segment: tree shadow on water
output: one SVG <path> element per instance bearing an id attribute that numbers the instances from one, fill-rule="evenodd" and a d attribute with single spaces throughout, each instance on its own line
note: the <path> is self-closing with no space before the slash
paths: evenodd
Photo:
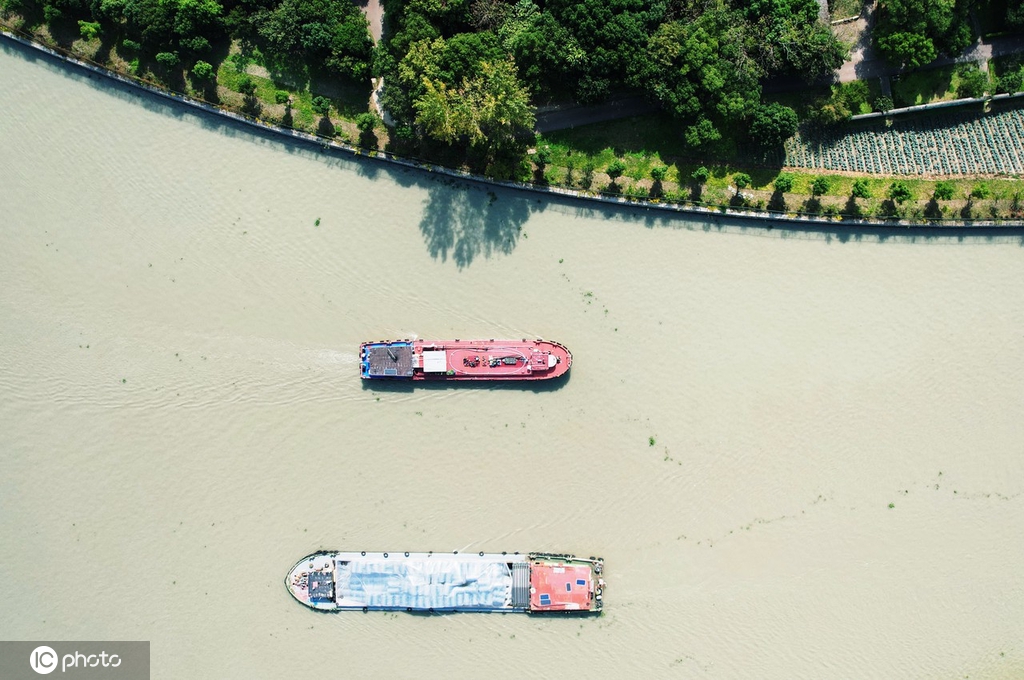
<path id="1" fill-rule="evenodd" d="M 513 251 L 519 240 L 522 228 L 532 210 L 543 205 L 506 191 L 496 191 L 453 180 L 434 184 L 430 188 L 420 227 L 431 256 L 444 262 L 450 257 L 460 269 L 469 266 L 477 256 L 491 257 L 496 254 L 508 255 Z"/>

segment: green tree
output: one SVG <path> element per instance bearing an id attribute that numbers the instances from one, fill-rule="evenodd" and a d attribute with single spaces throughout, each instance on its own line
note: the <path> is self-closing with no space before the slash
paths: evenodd
<path id="1" fill-rule="evenodd" d="M 626 171 L 626 165 L 621 159 L 616 159 L 607 167 L 606 172 L 612 181 L 614 182 Z"/>
<path id="2" fill-rule="evenodd" d="M 1009 0 L 1007 3 L 1007 10 L 1006 19 L 1008 24 L 1016 28 L 1024 27 L 1024 1 L 1020 0 Z"/>
<path id="3" fill-rule="evenodd" d="M 972 188 L 970 196 L 975 199 L 986 199 L 992 194 L 989 185 L 984 182 L 980 182 Z"/>
<path id="4" fill-rule="evenodd" d="M 959 74 L 960 82 L 957 88 L 957 96 L 961 98 L 977 98 L 983 96 L 988 86 L 988 78 L 987 74 L 979 70 L 977 66 L 967 67 L 964 65 L 959 69 Z"/>
<path id="5" fill-rule="evenodd" d="M 968 13 L 975 0 L 881 0 L 876 15 L 876 23 L 873 33 L 877 45 L 885 57 L 893 63 L 916 67 L 933 61 L 940 51 L 952 57 L 959 54 L 973 41 Z"/>
<path id="6" fill-rule="evenodd" d="M 645 55 L 632 61 L 632 81 L 642 88 L 669 113 L 684 125 L 684 139 L 690 147 L 697 148 L 720 139 L 719 124 L 737 124 L 753 115 L 760 102 L 760 78 L 764 72 L 744 48 L 744 23 L 738 15 L 721 7 L 717 8 L 710 8 L 689 21 L 676 20 L 662 24 L 648 42 Z"/>
<path id="7" fill-rule="evenodd" d="M 882 35 L 876 39 L 876 45 L 887 60 L 894 64 L 910 67 L 918 67 L 930 63 L 938 57 L 934 42 L 928 37 L 914 33 L 898 32 L 887 35 Z"/>
<path id="8" fill-rule="evenodd" d="M 156 54 L 154 58 L 158 63 L 167 68 L 172 68 L 180 63 L 180 59 L 176 53 L 172 52 L 161 52 Z"/>
<path id="9" fill-rule="evenodd" d="M 708 180 L 710 176 L 710 171 L 704 166 L 700 166 L 691 173 L 691 179 L 697 184 L 705 184 Z"/>
<path id="10" fill-rule="evenodd" d="M 668 170 L 667 166 L 656 166 L 651 169 L 650 173 L 652 178 L 656 182 L 662 182 L 666 178 Z"/>
<path id="11" fill-rule="evenodd" d="M 78 23 L 79 28 L 82 38 L 88 41 L 98 38 L 101 32 L 101 25 L 97 22 L 80 21 Z"/>
<path id="12" fill-rule="evenodd" d="M 294 69 L 296 65 L 307 66 L 313 71 L 352 80 L 361 80 L 369 76 L 369 63 L 373 46 L 366 19 L 355 3 L 344 0 L 267 0 L 266 5 L 262 2 L 253 2 L 256 9 L 241 13 L 248 18 L 242 19 L 252 40 L 262 49 L 266 61 L 273 67 Z"/>
<path id="13" fill-rule="evenodd" d="M 194 64 L 191 70 L 193 75 L 200 80 L 208 80 L 213 76 L 214 70 L 212 65 L 207 62 L 199 60 Z"/>
<path id="14" fill-rule="evenodd" d="M 1011 70 L 1003 74 L 999 79 L 999 88 L 1000 92 L 1013 93 L 1024 91 L 1024 67 L 1018 66 L 1015 70 Z"/>
<path id="15" fill-rule="evenodd" d="M 377 124 L 378 119 L 375 115 L 369 112 L 360 113 L 356 118 L 356 123 L 357 129 L 362 133 L 368 134 L 373 132 Z"/>
<path id="16" fill-rule="evenodd" d="M 644 51 L 650 37 L 664 20 L 670 3 L 658 0 L 548 0 L 536 3 L 551 14 L 555 25 L 563 29 L 568 38 L 563 38 L 555 28 L 544 27 L 544 39 L 560 40 L 549 47 L 571 60 L 566 73 L 570 86 L 574 86 L 574 96 L 581 101 L 591 101 L 605 96 L 613 87 L 621 87 L 636 70 L 643 67 L 645 60 Z"/>
<path id="17" fill-rule="evenodd" d="M 483 146 L 494 152 L 504 152 L 522 143 L 535 124 L 535 115 L 529 103 L 529 93 L 518 80 L 514 64 L 510 61 L 501 61 L 494 64 L 484 62 L 480 66 L 481 74 L 475 78 L 464 80 L 461 89 L 448 88 L 443 82 L 435 82 L 424 76 L 424 94 L 415 103 L 417 114 L 416 122 L 424 127 L 427 133 L 436 139 L 450 143 L 465 137 L 473 146 Z"/>
<path id="18" fill-rule="evenodd" d="M 792 191 L 794 180 L 793 175 L 786 173 L 780 173 L 774 181 L 774 187 L 776 192 L 781 193 L 787 193 Z"/>
<path id="19" fill-rule="evenodd" d="M 474 112 L 465 97 L 459 90 L 449 89 L 442 81 L 435 82 L 424 76 L 424 92 L 415 102 L 416 122 L 423 127 L 427 134 L 437 140 L 451 144 L 464 135 L 475 143 L 483 138 Z"/>
<path id="20" fill-rule="evenodd" d="M 210 44 L 208 38 L 201 36 L 193 36 L 195 37 L 183 38 L 178 41 L 182 48 L 194 53 L 200 53 L 208 51 L 210 48 Z"/>
<path id="21" fill-rule="evenodd" d="M 748 0 L 736 5 L 741 8 L 748 23 L 748 42 L 745 48 L 755 55 L 762 68 L 769 74 L 792 74 L 801 76 L 808 82 L 812 82 L 837 70 L 845 60 L 846 50 L 829 27 L 818 20 L 819 8 L 816 0 Z"/>
<path id="22" fill-rule="evenodd" d="M 825 176 L 819 176 L 814 179 L 811 187 L 813 196 L 820 196 L 826 194 L 831 187 L 831 180 Z"/>
<path id="23" fill-rule="evenodd" d="M 180 47 L 191 50 L 193 46 L 193 39 L 202 38 L 206 40 L 220 31 L 223 8 L 216 0 L 103 0 L 96 4 L 102 13 L 119 22 L 123 16 L 126 30 L 130 36 L 140 38 L 140 42 L 148 48 L 168 52 Z"/>
<path id="24" fill-rule="evenodd" d="M 742 172 L 734 174 L 733 181 L 737 189 L 741 190 L 746 188 L 751 185 L 752 180 L 749 174 Z"/>
<path id="25" fill-rule="evenodd" d="M 947 180 L 936 182 L 934 190 L 933 197 L 937 200 L 950 200 L 953 198 L 955 190 L 955 185 L 953 181 Z"/>
<path id="26" fill-rule="evenodd" d="M 778 103 L 771 103 L 757 108 L 752 119 L 749 130 L 752 139 L 763 148 L 774 148 L 780 146 L 797 131 L 798 119 L 796 112 L 791 108 Z"/>
<path id="27" fill-rule="evenodd" d="M 240 79 L 237 86 L 240 93 L 248 97 L 254 97 L 256 92 L 256 85 L 248 75 L 244 75 Z"/>
<path id="28" fill-rule="evenodd" d="M 892 110 L 894 108 L 894 104 L 891 98 L 886 96 L 879 96 L 875 101 L 874 108 L 878 111 L 885 113 Z"/>
<path id="29" fill-rule="evenodd" d="M 888 190 L 888 197 L 896 203 L 901 204 L 913 198 L 913 195 L 911 190 L 907 183 L 901 180 L 897 180 L 891 184 Z"/>
<path id="30" fill-rule="evenodd" d="M 865 199 L 870 198 L 872 194 L 868 180 L 860 178 L 855 180 L 852 189 L 851 195 L 856 198 L 860 198 Z"/>
<path id="31" fill-rule="evenodd" d="M 314 96 L 311 102 L 311 109 L 322 117 L 328 116 L 331 106 L 331 102 L 327 97 L 321 96 Z"/>
<path id="32" fill-rule="evenodd" d="M 542 169 L 546 167 L 546 165 L 550 163 L 551 159 L 551 153 L 550 148 L 546 145 L 537 148 L 533 158 L 534 162 Z"/>
<path id="33" fill-rule="evenodd" d="M 586 72 L 591 66 L 584 49 L 574 35 L 561 24 L 549 10 L 542 10 L 531 0 L 522 0 L 508 5 L 500 4 L 502 17 L 495 25 L 496 33 L 504 50 L 513 56 L 523 82 L 533 94 L 549 93 L 566 88 L 567 83 L 578 82 L 581 72 Z M 491 8 L 497 3 L 490 0 L 478 0 L 474 5 L 474 10 L 481 8 L 482 13 L 486 16 L 496 14 Z"/>
<path id="34" fill-rule="evenodd" d="M 687 145 L 694 149 L 700 148 L 712 143 L 720 140 L 722 136 L 720 132 L 712 121 L 704 116 L 700 116 L 695 124 L 687 126 L 684 131 L 684 140 Z"/>

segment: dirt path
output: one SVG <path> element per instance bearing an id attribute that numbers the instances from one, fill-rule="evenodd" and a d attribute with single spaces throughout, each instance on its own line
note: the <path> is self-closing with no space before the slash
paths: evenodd
<path id="1" fill-rule="evenodd" d="M 383 9 L 379 0 L 368 0 L 360 7 L 369 22 L 369 28 L 375 44 L 380 41 L 382 36 L 383 24 Z"/>
<path id="2" fill-rule="evenodd" d="M 638 95 L 632 95 L 616 99 L 602 104 L 590 106 L 575 106 L 550 110 L 536 113 L 536 128 L 538 132 L 547 132 L 570 128 L 580 125 L 584 125 L 649 113 L 657 110 L 657 107 Z"/>

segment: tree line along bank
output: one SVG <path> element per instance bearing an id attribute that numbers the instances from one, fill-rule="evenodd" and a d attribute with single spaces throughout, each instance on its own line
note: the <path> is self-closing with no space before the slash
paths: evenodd
<path id="1" fill-rule="evenodd" d="M 821 17 L 819 3 L 809 0 L 383 0 L 387 24 L 384 39 L 375 47 L 360 7 L 346 0 L 2 0 L 0 9 L 29 29 L 43 25 L 56 42 L 67 45 L 81 39 L 97 43 L 96 60 L 125 62 L 134 72 L 218 103 L 228 103 L 300 128 L 311 122 L 320 134 L 346 133 L 331 123 L 334 110 L 344 119 L 359 120 L 360 142 L 375 145 L 380 125 L 366 107 L 370 75 L 385 78 L 381 102 L 394 121 L 382 138 L 389 150 L 507 179 L 559 179 L 526 150 L 538 147 L 533 133 L 536 104 L 567 101 L 598 103 L 623 90 L 641 92 L 659 107 L 668 122 L 658 133 L 670 135 L 679 157 L 709 165 L 721 160 L 758 166 L 806 121 L 822 125 L 840 124 L 866 102 L 877 109 L 892 105 L 859 83 L 826 89 L 824 94 L 797 104 L 764 94 L 778 82 L 794 83 L 797 89 L 827 80 L 845 60 L 848 51 Z M 879 3 L 874 39 L 879 50 L 896 64 L 914 66 L 963 49 L 973 38 L 969 14 L 978 0 L 887 0 Z M 1021 0 L 990 0 L 987 10 L 1003 15 L 1008 28 L 1024 24 Z M 678 187 L 692 182 L 676 173 Z M 254 64 L 267 76 L 250 75 Z M 613 179 L 604 189 L 620 188 Z"/>

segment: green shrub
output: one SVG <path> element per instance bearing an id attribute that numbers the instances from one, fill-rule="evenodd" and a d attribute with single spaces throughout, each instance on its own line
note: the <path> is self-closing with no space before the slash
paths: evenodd
<path id="1" fill-rule="evenodd" d="M 312 99 L 311 106 L 314 112 L 325 117 L 329 114 L 331 104 L 329 98 L 322 96 L 317 96 Z"/>
<path id="2" fill-rule="evenodd" d="M 989 185 L 984 182 L 980 182 L 974 186 L 970 194 L 973 199 L 986 199 L 992 194 Z"/>
<path id="3" fill-rule="evenodd" d="M 866 199 L 871 197 L 871 192 L 868 180 L 862 178 L 855 180 L 852 189 L 852 197 Z"/>
<path id="4" fill-rule="evenodd" d="M 198 36 L 194 37 L 181 39 L 179 43 L 183 48 L 192 52 L 197 53 L 204 52 L 210 49 L 210 45 L 209 40 L 205 37 Z"/>
<path id="5" fill-rule="evenodd" d="M 367 134 L 372 133 L 377 124 L 377 117 L 373 114 L 369 112 L 360 113 L 356 118 L 356 125 L 360 132 Z M 549 153 L 546 146 L 543 150 Z M 541 149 L 537 151 L 540 153 Z"/>
<path id="6" fill-rule="evenodd" d="M 957 96 L 961 98 L 976 98 L 982 96 L 987 88 L 988 84 L 988 78 L 987 74 L 980 71 L 976 66 L 968 65 L 964 65 L 959 69 L 960 82 L 957 88 Z"/>
<path id="7" fill-rule="evenodd" d="M 1014 93 L 1024 91 L 1024 67 L 1018 64 L 1014 64 L 1012 69 L 1003 74 L 999 79 L 998 84 L 998 88 L 1001 92 Z"/>
<path id="8" fill-rule="evenodd" d="M 155 55 L 155 60 L 164 67 L 171 68 L 180 63 L 180 59 L 176 52 L 160 52 Z"/>
<path id="9" fill-rule="evenodd" d="M 888 192 L 888 197 L 898 204 L 901 204 L 913 198 L 912 192 L 907 184 L 901 180 L 897 180 L 890 185 Z"/>
<path id="10" fill-rule="evenodd" d="M 137 52 L 143 48 L 139 42 L 129 39 L 124 39 L 122 42 L 122 47 L 127 50 Z"/>
<path id="11" fill-rule="evenodd" d="M 90 41 L 97 38 L 101 32 L 101 25 L 97 22 L 89 22 L 80 20 L 78 23 L 80 33 L 83 39 Z"/>
<path id="12" fill-rule="evenodd" d="M 741 190 L 749 186 L 750 186 L 752 180 L 749 174 L 741 172 L 737 173 L 733 176 L 733 180 L 737 188 Z"/>
<path id="13" fill-rule="evenodd" d="M 243 75 L 239 80 L 237 86 L 239 92 L 244 95 L 250 97 L 254 96 L 256 91 L 256 85 L 248 75 Z"/>
<path id="14" fill-rule="evenodd" d="M 841 99 L 847 109 L 853 114 L 870 112 L 871 107 L 869 103 L 870 93 L 870 89 L 868 83 L 863 80 L 856 80 L 851 82 L 843 83 L 833 86 L 833 97 L 837 99 Z"/>
<path id="15" fill-rule="evenodd" d="M 584 189 L 588 189 L 592 188 L 596 166 L 593 160 L 587 160 L 582 169 L 581 185 Z"/>
<path id="16" fill-rule="evenodd" d="M 200 60 L 194 64 L 191 70 L 192 74 L 198 79 L 203 80 L 208 80 L 213 76 L 214 70 L 212 65 L 207 62 Z"/>
<path id="17" fill-rule="evenodd" d="M 283 90 L 275 90 L 275 100 L 277 104 L 285 104 L 289 102 L 290 96 L 288 92 Z"/>
<path id="18" fill-rule="evenodd" d="M 937 182 L 934 189 L 933 197 L 937 200 L 950 200 L 954 197 L 955 186 L 954 182 L 947 180 Z"/>
<path id="19" fill-rule="evenodd" d="M 884 113 L 894 109 L 894 104 L 891 98 L 887 96 L 879 96 L 875 101 L 874 106 L 876 110 Z"/>
<path id="20" fill-rule="evenodd" d="M 818 176 L 813 182 L 811 187 L 813 196 L 818 196 L 826 194 L 831 187 L 831 181 L 828 177 L 822 176 Z"/>
<path id="21" fill-rule="evenodd" d="M 626 168 L 625 164 L 621 159 L 616 159 L 607 168 L 606 172 L 613 182 L 623 174 Z"/>
<path id="22" fill-rule="evenodd" d="M 693 181 L 699 184 L 703 184 L 706 183 L 710 176 L 709 170 L 704 166 L 700 166 L 690 174 Z"/>
<path id="23" fill-rule="evenodd" d="M 782 193 L 787 193 L 791 191 L 795 180 L 791 174 L 783 173 L 778 175 L 774 182 L 774 187 L 777 192 Z"/>

